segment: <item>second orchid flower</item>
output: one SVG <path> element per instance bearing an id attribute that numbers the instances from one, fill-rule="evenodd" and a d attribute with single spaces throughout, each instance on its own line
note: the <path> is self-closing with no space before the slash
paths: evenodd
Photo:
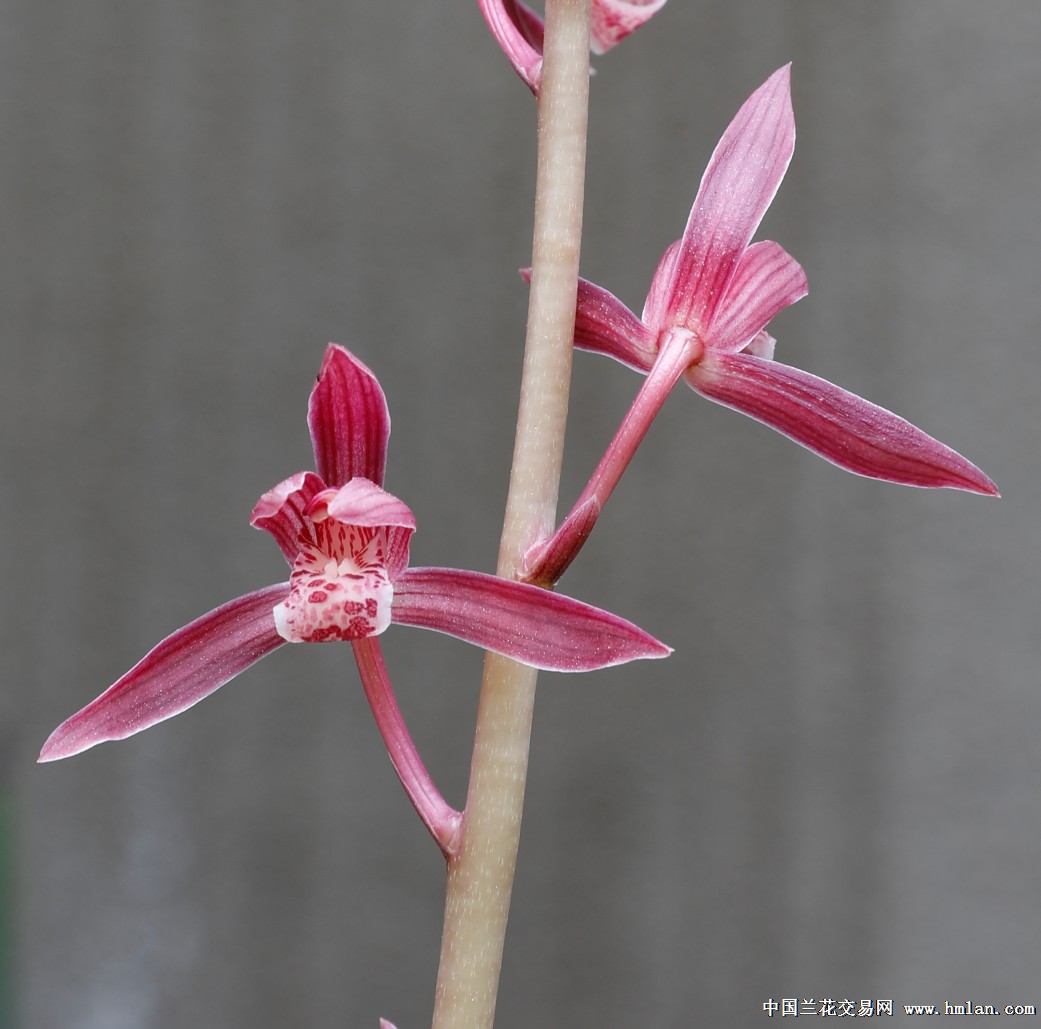
<path id="1" fill-rule="evenodd" d="M 803 268 L 775 241 L 750 243 L 782 180 L 794 150 L 795 127 L 791 104 L 789 66 L 777 70 L 743 105 L 719 141 L 703 177 L 682 237 L 667 248 L 653 276 L 641 318 L 605 289 L 579 279 L 574 343 L 580 348 L 606 354 L 647 376 L 636 400 L 582 495 L 556 534 L 532 548 L 527 559 L 529 582 L 555 583 L 576 554 L 673 385 L 682 377 L 699 394 L 766 424 L 842 468 L 864 476 L 915 486 L 952 488 L 997 496 L 996 485 L 973 463 L 902 418 L 819 377 L 772 360 L 775 341 L 765 330 L 773 316 L 807 294 Z"/>

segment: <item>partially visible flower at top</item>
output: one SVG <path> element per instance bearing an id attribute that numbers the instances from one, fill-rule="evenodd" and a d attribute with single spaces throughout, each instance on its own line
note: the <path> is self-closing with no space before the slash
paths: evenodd
<path id="1" fill-rule="evenodd" d="M 447 568 L 408 568 L 408 551 L 416 521 L 405 503 L 382 489 L 390 422 L 385 397 L 374 375 L 345 349 L 330 343 L 310 401 L 309 420 L 317 472 L 299 472 L 263 495 L 255 507 L 250 522 L 272 534 L 292 568 L 290 579 L 231 601 L 170 635 L 96 700 L 58 727 L 43 746 L 40 761 L 69 757 L 103 741 L 122 739 L 190 707 L 285 642 L 351 641 L 362 672 L 382 664 L 381 658 L 357 647 L 395 622 L 440 631 L 539 668 L 562 671 L 586 671 L 641 658 L 666 656 L 670 649 L 625 619 L 561 595 L 486 574 Z"/>
<path id="2" fill-rule="evenodd" d="M 667 248 L 654 274 L 641 318 L 608 291 L 580 278 L 577 297 L 575 346 L 608 355 L 648 376 L 626 419 L 574 509 L 552 539 L 536 545 L 528 556 L 529 582 L 554 583 L 577 551 L 673 385 L 682 377 L 700 394 L 758 420 L 850 472 L 893 482 L 925 487 L 947 487 L 997 496 L 995 483 L 967 459 L 898 416 L 812 374 L 772 361 L 775 341 L 764 329 L 775 315 L 807 294 L 806 278 L 801 266 L 774 241 L 750 242 L 778 188 L 794 151 L 795 127 L 791 104 L 789 65 L 777 70 L 743 105 L 719 141 L 701 181 L 683 236 Z"/>
<path id="3" fill-rule="evenodd" d="M 481 11 L 495 38 L 520 77 L 536 95 L 539 90 L 543 56 L 544 20 L 519 0 L 478 0 Z M 590 15 L 590 49 L 596 54 L 606 53 L 647 21 L 664 6 L 666 0 L 592 0 Z"/>

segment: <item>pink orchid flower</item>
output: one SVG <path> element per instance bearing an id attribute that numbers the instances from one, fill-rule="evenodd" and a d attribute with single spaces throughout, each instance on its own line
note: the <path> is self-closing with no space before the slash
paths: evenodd
<path id="1" fill-rule="evenodd" d="M 794 151 L 795 128 L 790 95 L 790 65 L 775 72 L 743 105 L 719 141 L 703 177 L 682 238 L 667 248 L 653 277 L 642 314 L 639 318 L 611 293 L 583 279 L 579 279 L 574 343 L 580 348 L 606 354 L 648 375 L 634 404 L 578 502 L 553 537 L 534 546 L 527 556 L 528 582 L 555 583 L 576 554 L 673 385 L 683 376 L 695 392 L 762 422 L 842 468 L 867 477 L 923 487 L 947 487 L 996 496 L 997 486 L 971 462 L 902 418 L 812 374 L 772 361 L 775 341 L 764 328 L 775 315 L 808 293 L 803 268 L 775 242 L 750 242 L 778 188 Z"/>
<path id="2" fill-rule="evenodd" d="M 518 0 L 478 0 L 481 11 L 495 38 L 520 77 L 536 95 L 539 90 L 543 57 L 544 23 L 540 16 Z M 663 7 L 667 0 L 592 0 L 590 15 L 590 48 L 594 54 L 604 54 L 641 26 Z"/>
<path id="3" fill-rule="evenodd" d="M 103 694 L 57 728 L 43 746 L 40 761 L 68 757 L 104 741 L 122 739 L 187 709 L 286 642 L 351 641 L 366 685 L 386 674 L 378 651 L 361 645 L 394 623 L 437 630 L 542 669 L 582 672 L 640 658 L 665 657 L 671 650 L 625 619 L 564 596 L 490 575 L 448 568 L 408 568 L 408 550 L 416 520 L 403 502 L 382 489 L 390 422 L 385 397 L 374 375 L 345 349 L 330 343 L 309 405 L 309 422 L 317 471 L 297 473 L 260 498 L 250 523 L 271 533 L 292 568 L 290 579 L 235 599 L 194 621 L 165 639 Z M 411 748 L 395 710 L 388 717 L 389 733 Z"/>

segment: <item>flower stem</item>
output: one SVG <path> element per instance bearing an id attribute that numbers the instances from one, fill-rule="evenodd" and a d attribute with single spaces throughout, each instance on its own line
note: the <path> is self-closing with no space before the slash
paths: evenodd
<path id="1" fill-rule="evenodd" d="M 366 697 L 396 773 L 418 814 L 447 859 L 453 850 L 461 821 L 461 815 L 447 803 L 433 782 L 417 750 L 404 721 L 389 679 L 378 640 L 373 636 L 353 641 L 352 645 Z"/>
<path id="2" fill-rule="evenodd" d="M 534 547 L 527 557 L 525 581 L 547 587 L 555 585 L 574 559 L 591 532 L 597 517 L 621 478 L 667 397 L 686 369 L 702 352 L 702 344 L 695 334 L 682 329 L 672 329 L 666 333 L 657 357 L 613 439 L 571 511 L 552 536 Z"/>
<path id="3" fill-rule="evenodd" d="M 538 152 L 531 288 L 517 433 L 497 573 L 508 578 L 519 576 L 524 555 L 533 542 L 549 534 L 555 522 L 569 391 L 581 232 L 589 80 L 589 0 L 546 0 L 544 55 L 539 101 Z M 492 1025 L 520 830 L 536 679 L 536 670 L 491 653 L 486 659 L 478 713 L 468 797 L 456 850 L 448 858 L 446 908 L 433 1024 L 436 1029 L 487 1029 Z"/>

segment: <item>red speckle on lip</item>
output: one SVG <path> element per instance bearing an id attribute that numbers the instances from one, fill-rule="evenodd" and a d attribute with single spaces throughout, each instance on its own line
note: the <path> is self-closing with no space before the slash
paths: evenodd
<path id="1" fill-rule="evenodd" d="M 326 627 L 315 629 L 307 638 L 309 642 L 346 641 L 357 637 L 351 634 L 350 630 L 345 630 L 338 626 L 332 625 Z"/>

